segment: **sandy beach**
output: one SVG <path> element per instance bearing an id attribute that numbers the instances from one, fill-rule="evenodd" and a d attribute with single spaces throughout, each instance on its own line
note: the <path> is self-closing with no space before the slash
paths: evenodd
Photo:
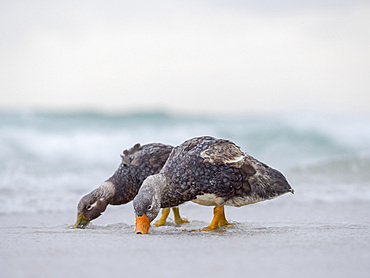
<path id="1" fill-rule="evenodd" d="M 149 235 L 134 235 L 134 218 L 131 204 L 117 207 L 110 207 L 105 214 L 83 230 L 69 228 L 75 219 L 75 212 L 65 213 L 0 215 L 1 238 L 0 250 L 2 277 L 127 277 L 132 276 L 171 277 L 292 277 L 368 277 L 370 269 L 370 205 L 362 201 L 355 205 L 342 203 L 306 205 L 291 203 L 291 196 L 285 196 L 277 200 L 253 205 L 241 208 L 226 208 L 227 217 L 235 224 L 229 228 L 210 232 L 192 231 L 208 225 L 212 215 L 212 208 L 189 203 L 181 206 L 181 213 L 189 219 L 191 223 L 178 227 L 170 220 L 167 226 L 157 228 L 152 226 Z"/>

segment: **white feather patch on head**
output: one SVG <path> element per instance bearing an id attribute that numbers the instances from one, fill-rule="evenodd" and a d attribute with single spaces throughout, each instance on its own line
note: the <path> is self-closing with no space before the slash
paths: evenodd
<path id="1" fill-rule="evenodd" d="M 89 210 L 90 210 L 95 207 L 97 206 L 98 201 L 95 201 L 93 204 L 92 203 L 88 209 Z"/>

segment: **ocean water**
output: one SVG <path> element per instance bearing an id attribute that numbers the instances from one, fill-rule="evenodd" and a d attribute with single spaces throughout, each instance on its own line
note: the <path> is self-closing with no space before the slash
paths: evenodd
<path id="1" fill-rule="evenodd" d="M 147 275 L 154 277 L 271 277 L 276 276 L 289 278 L 304 277 L 369 277 L 370 252 L 370 117 L 302 113 L 256 116 L 186 116 L 161 113 L 137 113 L 125 114 L 8 112 L 2 111 L 0 115 L 0 267 L 3 277 L 113 277 Z M 181 214 L 187 217 L 191 223 L 178 226 L 170 218 L 164 227 L 152 227 L 147 235 L 134 235 L 135 219 L 131 203 L 120 206 L 109 206 L 106 212 L 84 229 L 70 229 L 76 218 L 76 207 L 79 199 L 113 174 L 119 164 L 122 151 L 136 143 L 162 142 L 176 146 L 192 136 L 211 135 L 232 140 L 245 151 L 269 165 L 282 171 L 295 190 L 295 195 L 287 194 L 273 200 L 239 208 L 226 207 L 226 217 L 234 225 L 208 232 L 198 231 L 210 223 L 212 216 L 212 208 L 189 203 L 180 206 Z"/>
<path id="2" fill-rule="evenodd" d="M 30 112 L 0 112 L 0 214 L 31 212 L 56 212 L 74 209 L 80 197 L 94 188 L 113 174 L 119 164 L 122 151 L 136 143 L 162 142 L 168 144 L 177 145 L 194 136 L 209 135 L 232 140 L 245 151 L 269 165 L 282 171 L 296 191 L 296 195 L 289 202 L 307 203 L 324 202 L 342 202 L 349 203 L 370 201 L 370 116 L 343 116 L 303 113 L 263 116 L 224 116 L 202 117 L 183 116 L 160 113 L 105 114 L 93 113 L 52 113 Z"/>

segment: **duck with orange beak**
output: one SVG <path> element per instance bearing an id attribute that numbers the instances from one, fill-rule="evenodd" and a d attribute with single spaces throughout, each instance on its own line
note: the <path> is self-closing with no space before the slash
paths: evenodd
<path id="1" fill-rule="evenodd" d="M 160 172 L 146 178 L 133 202 L 136 218 L 136 234 L 147 234 L 151 223 L 157 216 L 161 208 L 168 208 L 176 206 L 188 201 L 192 201 L 201 205 L 214 206 L 214 216 L 210 225 L 202 230 L 213 230 L 219 227 L 231 225 L 226 219 L 224 211 L 224 205 L 239 207 L 271 199 L 289 192 L 295 193 L 289 184 L 283 174 L 261 162 L 246 153 L 241 151 L 239 147 L 229 140 L 219 139 L 208 136 L 204 136 L 188 140 L 173 149 L 168 159 Z"/>

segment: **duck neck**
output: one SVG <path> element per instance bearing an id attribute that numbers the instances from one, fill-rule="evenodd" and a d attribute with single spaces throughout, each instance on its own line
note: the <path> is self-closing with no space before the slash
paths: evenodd
<path id="1" fill-rule="evenodd" d="M 163 192 L 165 192 L 165 188 L 167 183 L 166 182 L 166 178 L 163 174 L 159 173 L 155 175 L 152 176 L 156 178 L 156 187 L 155 189 L 157 197 L 159 197 L 159 199 L 161 199 L 163 195 Z"/>
<path id="2" fill-rule="evenodd" d="M 108 204 L 112 204 L 115 193 L 116 193 L 115 186 L 112 182 L 108 181 L 105 181 L 96 189 L 97 193 L 102 199 L 106 200 Z"/>

